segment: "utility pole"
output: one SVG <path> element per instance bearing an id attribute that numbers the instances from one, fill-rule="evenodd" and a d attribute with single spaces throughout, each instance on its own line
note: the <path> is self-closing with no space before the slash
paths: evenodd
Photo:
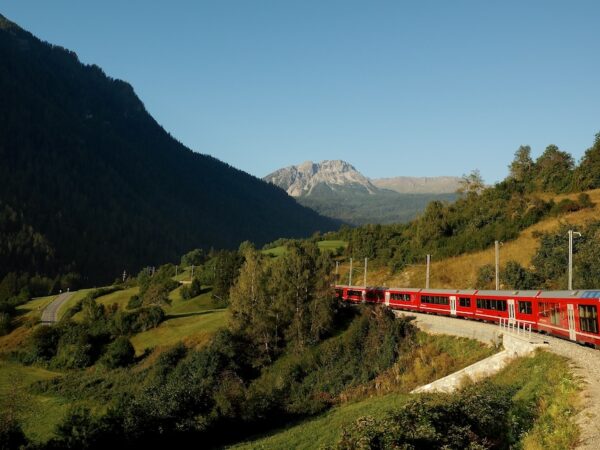
<path id="1" fill-rule="evenodd" d="M 364 286 L 366 289 L 367 285 L 367 270 L 368 258 L 365 258 L 364 275 Z"/>
<path id="2" fill-rule="evenodd" d="M 176 270 L 176 274 L 175 277 L 177 277 L 178 273 L 178 265 L 175 266 Z"/>
<path id="3" fill-rule="evenodd" d="M 122 277 L 123 282 L 125 282 L 126 276 L 126 272 L 124 269 Z"/>
<path id="4" fill-rule="evenodd" d="M 339 270 L 339 261 L 336 261 L 335 275 L 335 279 L 336 283 L 338 282 Z"/>
<path id="5" fill-rule="evenodd" d="M 499 247 L 503 243 L 497 240 L 495 242 L 495 276 L 496 290 L 499 290 Z"/>
<path id="6" fill-rule="evenodd" d="M 430 267 L 431 255 L 429 254 L 427 254 L 426 259 L 426 289 L 429 289 L 430 285 Z"/>
<path id="7" fill-rule="evenodd" d="M 569 242 L 569 246 L 568 269 L 568 290 L 573 290 L 572 282 L 573 268 L 572 270 L 573 258 L 573 235 L 576 234 L 579 238 L 583 235 L 579 232 L 575 232 L 572 230 L 568 230 Z"/>
<path id="8" fill-rule="evenodd" d="M 352 286 L 352 278 L 353 264 L 353 260 L 354 259 L 350 258 L 350 262 L 349 279 L 349 286 Z"/>

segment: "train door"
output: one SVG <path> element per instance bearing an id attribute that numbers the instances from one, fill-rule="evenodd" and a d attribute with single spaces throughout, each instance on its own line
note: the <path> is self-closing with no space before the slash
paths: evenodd
<path id="1" fill-rule="evenodd" d="M 362 292 L 362 301 L 360 302 L 365 303 L 366 303 L 367 299 L 367 292 L 368 291 L 364 290 Z"/>
<path id="2" fill-rule="evenodd" d="M 508 310 L 508 316 L 509 324 L 514 324 L 515 322 L 515 300 L 513 299 L 509 299 L 507 300 Z"/>
<path id="3" fill-rule="evenodd" d="M 572 304 L 567 304 L 568 325 L 569 327 L 569 339 L 575 341 L 576 339 L 575 321 L 574 312 L 574 305 Z"/>
<path id="4" fill-rule="evenodd" d="M 390 293 L 391 292 L 387 291 L 385 293 L 385 305 L 389 307 L 390 301 Z"/>
<path id="5" fill-rule="evenodd" d="M 456 311 L 457 313 L 456 306 L 456 296 L 451 296 L 449 297 L 450 303 L 450 309 L 451 315 L 456 316 Z"/>

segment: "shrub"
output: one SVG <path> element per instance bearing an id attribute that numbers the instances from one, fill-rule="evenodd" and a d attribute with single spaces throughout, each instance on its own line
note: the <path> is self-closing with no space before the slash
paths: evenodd
<path id="1" fill-rule="evenodd" d="M 127 309 L 134 309 L 139 308 L 142 304 L 142 300 L 140 296 L 138 295 L 133 295 L 129 300 L 127 304 Z"/>
<path id="2" fill-rule="evenodd" d="M 188 300 L 197 296 L 201 294 L 202 290 L 201 285 L 199 278 L 195 277 L 189 285 L 183 285 L 180 292 L 181 296 L 184 300 Z"/>
<path id="3" fill-rule="evenodd" d="M 112 369 L 119 367 L 124 367 L 132 363 L 135 357 L 135 350 L 128 338 L 124 337 L 119 337 L 108 346 L 106 351 L 100 361 L 105 367 Z"/>
<path id="4" fill-rule="evenodd" d="M 476 287 L 480 289 L 491 288 L 495 280 L 495 267 L 490 264 L 485 264 L 478 269 L 477 276 L 477 285 Z"/>
<path id="5" fill-rule="evenodd" d="M 11 328 L 11 317 L 8 313 L 4 312 L 0 312 L 0 336 L 4 335 L 9 333 Z"/>
<path id="6" fill-rule="evenodd" d="M 0 416 L 0 449 L 12 449 L 23 448 L 28 442 L 19 423 L 15 420 L 13 418 Z"/>
<path id="7" fill-rule="evenodd" d="M 490 383 L 481 383 L 452 395 L 444 396 L 440 394 L 436 396 L 418 398 L 409 402 L 399 410 L 389 414 L 380 420 L 370 417 L 359 418 L 350 426 L 344 427 L 341 438 L 338 444 L 338 449 L 375 448 L 406 448 L 483 449 L 499 446 L 497 444 L 511 444 L 511 415 L 513 388 L 494 385 Z"/>
<path id="8" fill-rule="evenodd" d="M 136 312 L 137 314 L 135 322 L 135 332 L 145 331 L 146 330 L 157 327 L 165 318 L 165 314 L 163 309 L 157 306 L 152 306 L 150 307 L 143 308 Z"/>
<path id="9" fill-rule="evenodd" d="M 48 361 L 55 356 L 57 352 L 60 335 L 58 328 L 45 325 L 42 325 L 34 330 L 29 340 L 26 352 L 27 352 L 26 362 Z"/>

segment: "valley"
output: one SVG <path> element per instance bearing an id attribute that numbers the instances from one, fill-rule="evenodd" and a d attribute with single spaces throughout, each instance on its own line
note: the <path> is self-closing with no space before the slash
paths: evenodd
<path id="1" fill-rule="evenodd" d="M 593 40 L 580 34 L 595 29 L 577 9 L 578 20 L 559 22 L 569 39 L 553 43 L 548 32 L 554 4 L 542 12 L 483 10 L 472 16 L 460 5 L 414 10 L 415 5 L 380 5 L 367 11 L 357 5 L 260 4 L 190 4 L 183 10 L 159 2 L 143 9 L 110 1 L 95 5 L 10 3 L 24 27 L 0 15 L 0 449 L 31 450 L 188 447 L 250 449 L 299 449 L 590 450 L 600 437 L 600 153 L 600 133 L 593 136 L 594 79 L 586 86 L 583 67 L 593 75 Z M 507 35 L 504 24 L 516 18 L 530 21 Z M 585 60 L 578 59 L 569 46 L 588 49 Z M 556 53 L 564 64 L 540 57 Z M 537 145 L 518 145 L 523 138 Z"/>

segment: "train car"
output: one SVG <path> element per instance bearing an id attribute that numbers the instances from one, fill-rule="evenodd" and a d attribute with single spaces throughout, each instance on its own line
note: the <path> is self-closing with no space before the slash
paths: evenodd
<path id="1" fill-rule="evenodd" d="M 338 285 L 334 287 L 339 298 L 340 294 L 343 300 L 353 303 L 362 303 L 366 302 L 366 294 L 367 288 L 363 287 L 353 286 L 348 286 Z"/>
<path id="2" fill-rule="evenodd" d="M 422 289 L 406 288 L 388 288 L 385 293 L 385 305 L 393 309 L 408 310 L 417 311 L 419 306 L 418 294 Z"/>
<path id="3" fill-rule="evenodd" d="M 365 298 L 367 303 L 376 303 L 381 304 L 385 303 L 386 292 L 386 288 L 380 287 L 367 287 L 365 293 Z"/>
<path id="4" fill-rule="evenodd" d="M 422 289 L 419 296 L 419 310 L 423 312 L 448 315 L 456 317 L 461 317 L 472 318 L 474 315 L 474 297 L 477 291 L 473 290 L 428 289 L 430 290 Z"/>
<path id="5" fill-rule="evenodd" d="M 531 290 L 509 291 L 429 289 L 335 286 L 336 294 L 341 299 L 354 303 L 374 303 L 383 304 L 394 309 L 407 310 L 482 320 L 497 323 L 501 321 L 508 324 L 532 329 L 580 343 L 589 344 L 600 347 L 600 332 L 598 312 L 600 305 L 600 291 L 587 290 L 571 291 L 543 291 Z"/>
<path id="6" fill-rule="evenodd" d="M 493 322 L 498 322 L 504 318 L 508 323 L 513 324 L 518 320 L 523 324 L 529 324 L 535 329 L 536 320 L 535 299 L 540 291 L 515 291 L 477 290 L 474 298 L 475 304 L 474 317 L 481 320 Z"/>
<path id="7" fill-rule="evenodd" d="M 573 341 L 600 346 L 600 336 L 598 322 L 598 309 L 600 305 L 600 291 L 580 290 L 582 291 L 542 291 L 537 297 L 537 330 Z"/>

